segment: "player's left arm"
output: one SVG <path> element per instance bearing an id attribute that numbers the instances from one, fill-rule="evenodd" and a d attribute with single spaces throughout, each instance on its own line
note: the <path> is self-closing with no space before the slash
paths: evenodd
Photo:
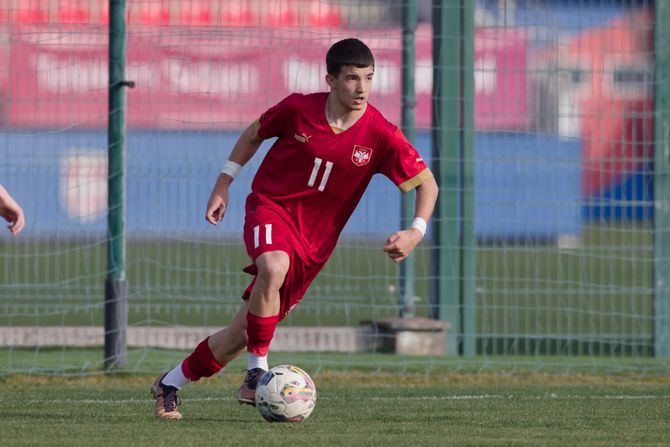
<path id="1" fill-rule="evenodd" d="M 419 243 L 423 239 L 428 221 L 432 215 L 438 195 L 438 187 L 434 177 L 431 175 L 421 182 L 416 188 L 416 196 L 414 220 L 411 227 L 408 229 L 398 231 L 389 236 L 385 243 L 383 248 L 391 260 L 398 263 L 405 259 L 414 249 Z"/>
<path id="2" fill-rule="evenodd" d="M 7 227 L 12 235 L 18 235 L 25 226 L 25 219 L 23 210 L 18 203 L 2 185 L 0 185 L 0 216 L 10 223 Z"/>

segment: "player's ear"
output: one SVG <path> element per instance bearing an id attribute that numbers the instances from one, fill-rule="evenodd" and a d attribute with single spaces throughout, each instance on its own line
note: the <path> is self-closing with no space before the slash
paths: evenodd
<path id="1" fill-rule="evenodd" d="M 331 89 L 335 89 L 336 85 L 336 80 L 334 76 L 328 73 L 325 77 L 326 82 Z"/>

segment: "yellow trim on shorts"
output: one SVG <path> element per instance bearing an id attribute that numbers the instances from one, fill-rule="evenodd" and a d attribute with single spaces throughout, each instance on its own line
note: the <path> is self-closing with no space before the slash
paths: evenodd
<path id="1" fill-rule="evenodd" d="M 425 168 L 425 169 L 415 176 L 404 182 L 398 186 L 401 191 L 405 193 L 417 187 L 427 179 L 433 177 L 433 175 L 429 168 Z"/>

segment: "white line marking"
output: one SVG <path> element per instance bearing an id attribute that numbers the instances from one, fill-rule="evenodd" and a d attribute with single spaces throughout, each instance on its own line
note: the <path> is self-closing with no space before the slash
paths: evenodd
<path id="1" fill-rule="evenodd" d="M 550 393 L 545 395 L 528 396 L 510 395 L 466 395 L 444 396 L 421 396 L 403 397 L 399 396 L 389 397 L 376 397 L 368 398 L 365 400 L 384 401 L 434 401 L 485 400 L 516 399 L 521 400 L 528 399 L 547 400 L 558 399 L 591 400 L 655 400 L 670 399 L 670 395 L 607 395 L 599 396 L 577 395 L 561 395 L 554 393 Z M 11 399 L 0 399 L 0 402 L 21 402 L 31 404 L 49 403 L 62 404 L 66 403 L 73 404 L 145 404 L 149 402 L 153 402 L 153 399 L 138 399 L 132 398 L 130 399 L 28 399 L 15 400 Z M 190 402 L 229 401 L 235 401 L 235 397 L 209 397 L 191 398 L 185 397 L 183 401 Z M 325 397 L 321 396 L 319 400 L 344 400 L 344 397 Z"/>

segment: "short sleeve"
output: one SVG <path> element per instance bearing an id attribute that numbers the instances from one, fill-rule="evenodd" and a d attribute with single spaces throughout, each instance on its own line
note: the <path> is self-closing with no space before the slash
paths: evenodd
<path id="1" fill-rule="evenodd" d="M 298 94 L 292 94 L 267 110 L 259 117 L 259 127 L 257 131 L 258 136 L 263 139 L 266 139 L 274 137 L 279 137 L 286 128 L 286 126 L 289 121 L 295 114 L 291 113 L 292 107 Z"/>
<path id="2" fill-rule="evenodd" d="M 399 128 L 395 127 L 389 138 L 387 145 L 387 152 L 382 161 L 380 172 L 390 179 L 404 192 L 410 191 L 428 178 L 432 177 L 432 173 L 423 159 L 411 143 L 406 138 Z"/>

